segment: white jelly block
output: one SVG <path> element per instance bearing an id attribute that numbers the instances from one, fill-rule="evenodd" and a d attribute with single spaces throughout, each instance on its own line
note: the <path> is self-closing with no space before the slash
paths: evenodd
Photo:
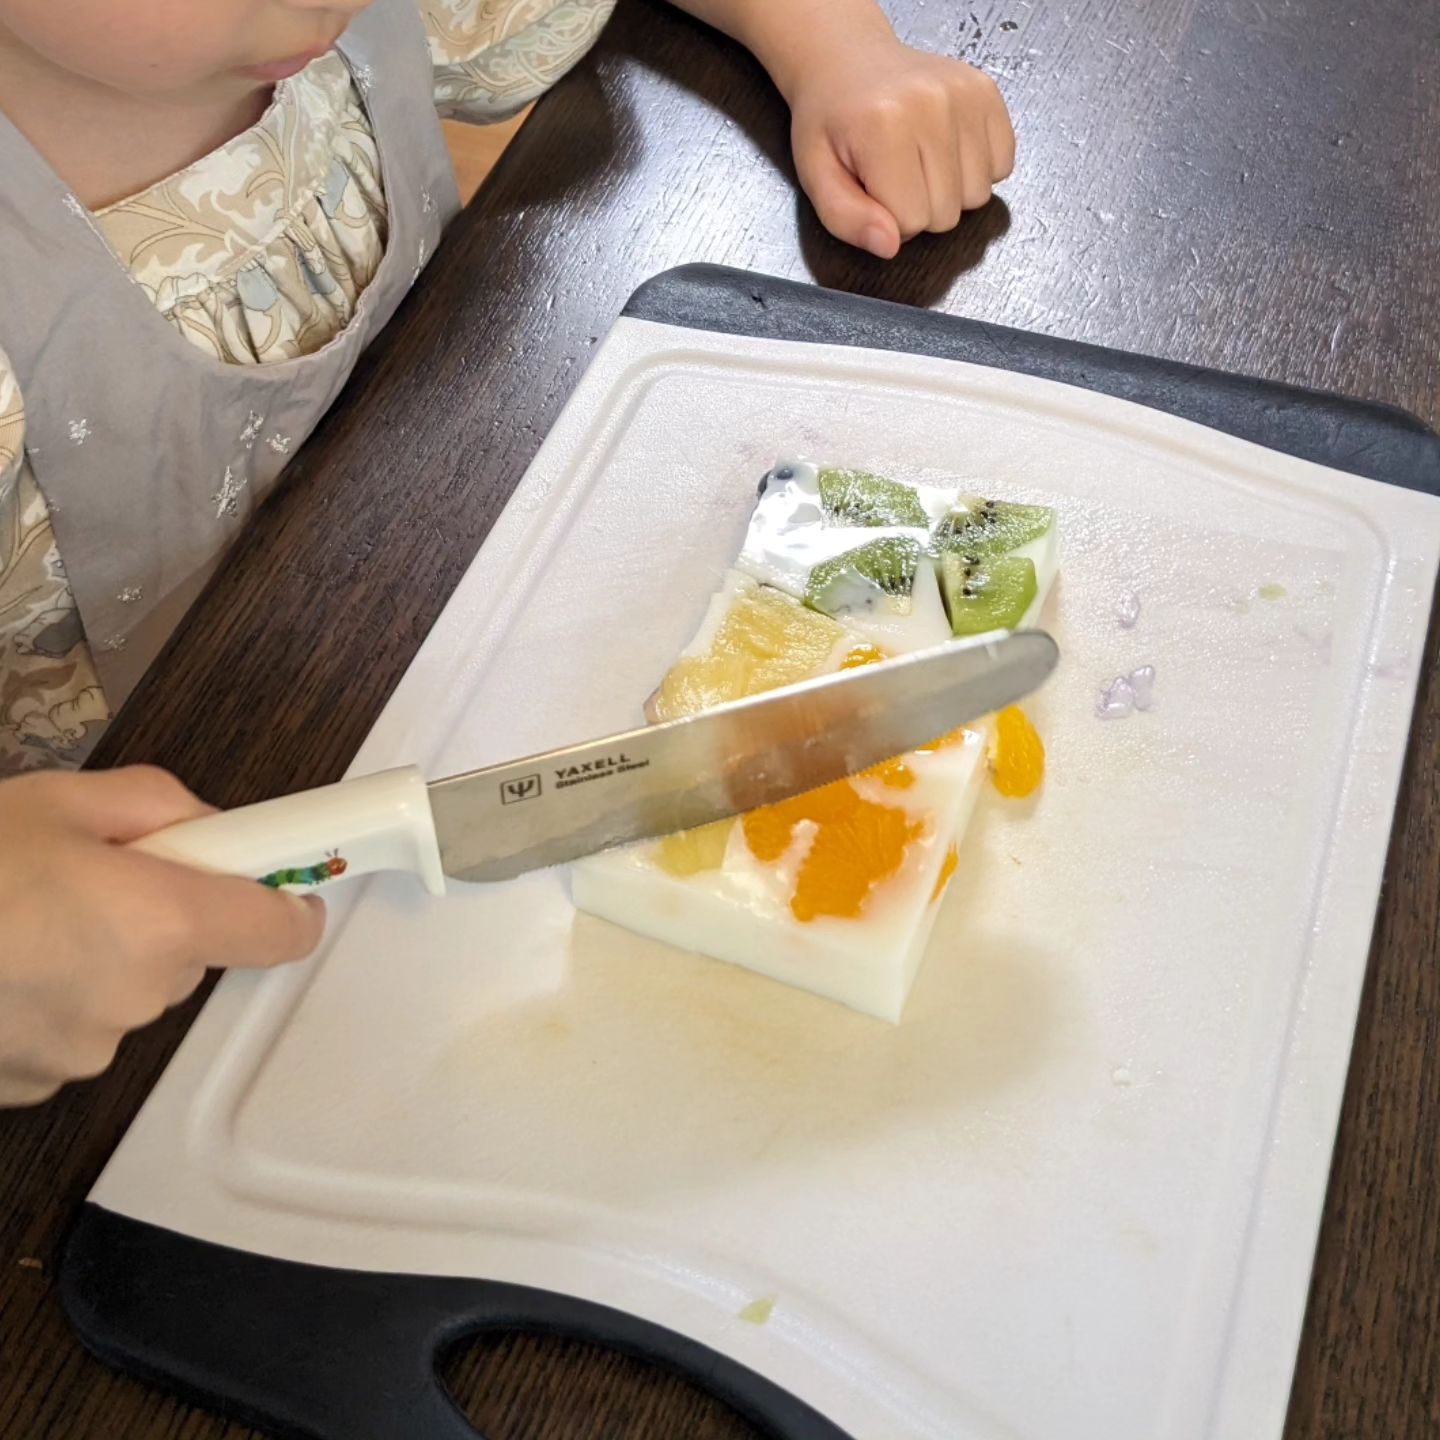
<path id="1" fill-rule="evenodd" d="M 720 869 L 681 878 L 654 863 L 655 845 L 645 844 L 592 857 L 573 866 L 573 899 L 577 908 L 661 942 L 746 968 L 886 1020 L 898 1022 L 923 956 L 939 906 L 935 891 L 948 850 L 959 845 L 987 772 L 992 726 L 987 719 L 972 726 L 963 745 L 905 757 L 917 781 L 907 790 L 887 789 L 873 779 L 856 782 L 869 797 L 924 818 L 925 835 L 913 843 L 899 872 L 876 885 L 858 918 L 797 919 L 790 906 L 795 877 L 810 836 L 799 832 L 790 852 L 774 864 L 762 864 L 751 854 L 737 823 Z M 738 598 L 761 582 L 800 598 L 811 564 L 888 533 L 925 537 L 926 531 L 825 526 L 817 494 L 818 467 L 797 461 L 784 463 L 792 478 L 769 485 L 756 510 L 737 569 L 728 573 L 685 655 L 708 654 L 722 620 Z M 846 633 L 824 668 L 835 669 L 852 645 L 869 642 L 894 655 L 944 642 L 951 635 L 933 565 L 926 559 L 919 569 L 910 614 L 900 617 L 848 613 L 838 618 Z M 1055 527 L 1015 553 L 1033 560 L 1038 594 L 1022 625 L 1036 625 L 1059 570 Z M 925 489 L 918 493 L 932 521 L 954 504 L 954 492 Z"/>
<path id="2" fill-rule="evenodd" d="M 917 782 L 904 792 L 885 788 L 880 781 L 863 781 L 864 793 L 923 818 L 927 832 L 910 845 L 900 871 L 877 886 L 861 918 L 797 920 L 790 907 L 794 876 L 811 836 L 799 825 L 793 851 L 774 866 L 755 860 L 737 822 L 721 869 L 683 878 L 668 874 L 653 863 L 654 845 L 635 846 L 586 859 L 572 868 L 572 896 L 577 908 L 682 950 L 699 953 L 815 993 L 881 1019 L 898 1023 L 928 941 L 941 898 L 936 893 L 947 853 L 967 822 L 986 774 L 988 735 L 977 729 L 952 748 L 907 758 Z"/>
<path id="3" fill-rule="evenodd" d="M 951 628 L 944 606 L 935 566 L 927 557 L 921 561 L 916 574 L 909 611 L 902 615 L 889 614 L 879 611 L 845 616 L 842 623 L 862 642 L 872 644 L 891 656 L 906 654 L 940 645 L 951 638 Z"/>

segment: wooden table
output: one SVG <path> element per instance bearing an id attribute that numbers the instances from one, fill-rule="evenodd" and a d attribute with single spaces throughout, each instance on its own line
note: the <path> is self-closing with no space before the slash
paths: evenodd
<path id="1" fill-rule="evenodd" d="M 1001 203 L 882 266 L 831 242 L 792 191 L 785 112 L 749 58 L 653 0 L 626 0 L 597 54 L 540 106 L 246 540 L 104 744 L 101 763 L 162 762 L 219 804 L 232 804 L 339 778 L 627 296 L 649 274 L 692 259 L 728 263 L 1086 340 L 1353 393 L 1440 417 L 1440 10 L 1402 0 L 891 0 L 902 33 L 918 44 L 979 59 L 1002 81 L 1016 115 L 1022 162 Z M 1355 1051 L 1292 1406 L 1289 1436 L 1421 1440 L 1440 1431 L 1440 701 L 1432 636 Z M 249 1433 L 113 1375 L 82 1354 L 67 1332 L 51 1285 L 65 1226 L 195 1013 L 195 1003 L 127 1043 L 113 1072 L 39 1110 L 0 1115 L 0 1433 L 15 1440 L 238 1440 Z M 753 1432 L 674 1381 L 558 1343 L 516 1339 L 478 1347 L 451 1367 L 455 1391 L 496 1440 L 736 1440 Z"/>

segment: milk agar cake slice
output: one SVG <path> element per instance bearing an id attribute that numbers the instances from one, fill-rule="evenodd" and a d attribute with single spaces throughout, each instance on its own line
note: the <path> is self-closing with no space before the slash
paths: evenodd
<path id="1" fill-rule="evenodd" d="M 1008 748 L 997 771 L 1006 793 L 1022 794 L 1038 780 L 1044 751 L 1022 714 L 1006 711 L 1000 729 L 987 719 L 866 772 L 733 820 L 587 859 L 572 868 L 573 897 L 577 908 L 678 948 L 732 963 L 893 1022 L 900 1018 L 948 882 L 961 862 L 959 845 L 998 737 Z M 906 485 L 864 472 L 792 461 L 780 464 L 766 477 L 740 559 L 714 596 L 696 636 L 644 706 L 650 721 L 670 719 L 773 688 L 967 635 L 1033 624 L 1057 570 L 1053 512 L 942 488 Z"/>
<path id="2" fill-rule="evenodd" d="M 798 461 L 781 462 L 765 478 L 737 568 L 836 619 L 889 655 L 932 647 L 950 637 L 1018 627 L 1055 573 L 1057 557 L 1054 513 L 1047 508 L 975 496 L 956 486 L 908 485 L 862 471 Z"/>

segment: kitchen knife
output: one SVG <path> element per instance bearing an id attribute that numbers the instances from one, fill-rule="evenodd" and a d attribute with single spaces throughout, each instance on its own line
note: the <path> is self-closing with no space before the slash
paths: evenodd
<path id="1" fill-rule="evenodd" d="M 793 796 L 884 762 L 1016 701 L 1040 686 L 1058 662 L 1058 648 L 1047 634 L 1032 630 L 979 637 L 814 679 L 675 720 L 428 783 L 413 766 L 385 772 L 174 825 L 133 843 L 136 849 L 208 870 L 253 877 L 278 888 L 310 889 L 338 878 L 389 870 L 416 872 L 433 894 L 443 894 L 446 875 L 465 881 L 499 881 L 626 843 L 689 829 Z"/>

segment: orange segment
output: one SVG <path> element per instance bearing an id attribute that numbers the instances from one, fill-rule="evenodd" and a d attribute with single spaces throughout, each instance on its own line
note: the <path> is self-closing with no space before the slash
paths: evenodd
<path id="1" fill-rule="evenodd" d="M 1019 706 L 1009 706 L 996 716 L 994 745 L 991 763 L 993 784 L 1001 794 L 1013 798 L 1026 798 L 1037 789 L 1043 779 L 1045 767 L 1045 749 L 1040 736 Z"/>
<path id="2" fill-rule="evenodd" d="M 887 658 L 883 651 L 869 643 L 856 646 L 847 652 L 841 663 L 841 670 L 855 669 L 867 665 L 881 662 Z"/>
<path id="3" fill-rule="evenodd" d="M 937 902 L 944 893 L 958 866 L 958 850 L 953 843 L 948 849 L 944 860 L 931 897 L 931 903 Z"/>
<path id="4" fill-rule="evenodd" d="M 849 780 L 842 780 L 748 813 L 742 817 L 742 827 L 748 846 L 757 858 L 767 863 L 778 860 L 789 847 L 796 825 L 807 820 L 821 826 L 843 822 L 863 801 Z"/>
<path id="5" fill-rule="evenodd" d="M 800 866 L 790 910 L 803 923 L 823 915 L 848 919 L 858 918 L 875 886 L 899 871 L 911 843 L 923 832 L 924 826 L 901 810 L 861 800 L 845 820 L 819 826 L 810 850 Z"/>
<path id="6" fill-rule="evenodd" d="M 902 757 L 895 757 L 859 773 L 866 777 L 879 780 L 888 787 L 898 789 L 907 789 L 914 785 L 916 777 L 912 769 L 907 765 Z"/>
<path id="7" fill-rule="evenodd" d="M 753 854 L 764 863 L 774 863 L 789 849 L 797 825 L 807 820 L 817 827 L 809 850 L 800 866 L 791 900 L 791 912 L 804 923 L 824 914 L 838 918 L 858 918 L 873 888 L 898 871 L 912 842 L 924 832 L 923 822 L 912 821 L 903 810 L 865 800 L 850 781 L 839 781 L 792 799 L 747 814 L 742 821 L 744 835 Z"/>
<path id="8" fill-rule="evenodd" d="M 788 812 L 783 801 L 781 805 L 766 807 L 746 813 L 742 820 L 743 832 L 748 846 L 757 859 L 765 863 L 773 863 L 781 858 L 790 845 L 795 825 L 805 817 Z"/>

